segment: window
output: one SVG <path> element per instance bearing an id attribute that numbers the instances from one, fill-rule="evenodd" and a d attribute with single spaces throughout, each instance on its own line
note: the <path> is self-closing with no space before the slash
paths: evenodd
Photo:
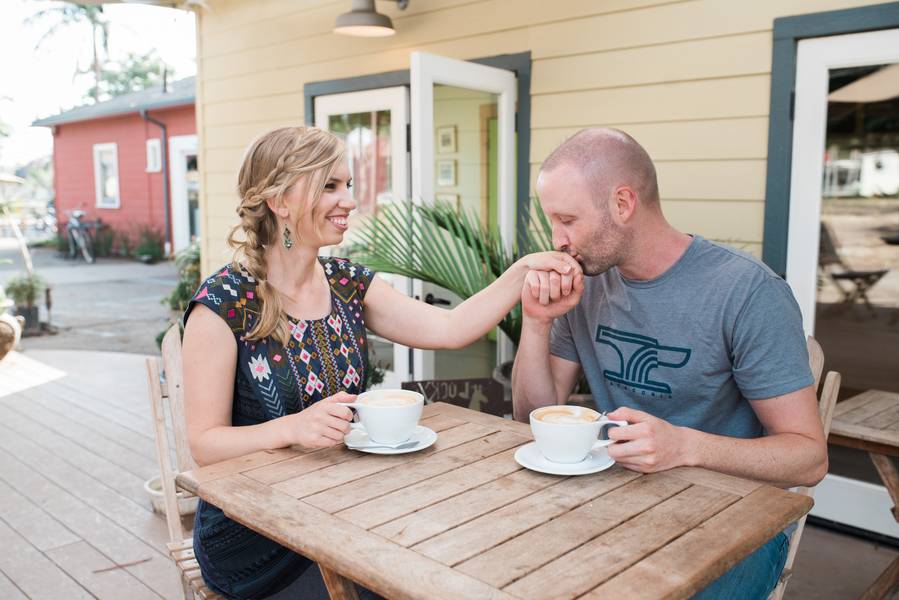
<path id="1" fill-rule="evenodd" d="M 120 204 L 119 183 L 117 159 L 117 145 L 113 143 L 93 145 L 93 152 L 96 203 L 97 208 L 119 208 Z"/>
<path id="2" fill-rule="evenodd" d="M 146 158 L 147 156 L 146 172 L 161 172 L 161 152 L 160 139 L 156 138 L 154 139 L 148 139 L 146 142 Z"/>

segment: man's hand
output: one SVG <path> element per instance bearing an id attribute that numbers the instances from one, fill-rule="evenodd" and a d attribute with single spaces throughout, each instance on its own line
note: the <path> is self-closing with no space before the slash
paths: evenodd
<path id="1" fill-rule="evenodd" d="M 528 272 L 522 290 L 522 297 L 523 313 L 527 317 L 544 322 L 550 322 L 555 318 L 565 314 L 575 307 L 580 301 L 584 289 L 582 273 L 579 268 L 570 275 L 561 275 L 554 271 L 540 271 L 532 270 Z"/>
<path id="2" fill-rule="evenodd" d="M 626 468 L 643 473 L 656 472 L 690 464 L 688 453 L 690 448 L 688 439 L 691 429 L 678 427 L 644 412 L 625 407 L 621 407 L 607 415 L 610 420 L 625 420 L 630 424 L 626 427 L 614 427 L 609 430 L 608 437 L 618 442 L 607 447 L 610 457 Z"/>

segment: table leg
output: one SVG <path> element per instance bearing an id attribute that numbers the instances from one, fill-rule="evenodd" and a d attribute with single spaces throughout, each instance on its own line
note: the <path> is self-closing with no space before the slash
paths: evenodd
<path id="1" fill-rule="evenodd" d="M 337 573 L 319 565 L 320 570 L 326 587 L 329 593 L 331 600 L 359 600 L 357 590 L 354 583 Z"/>
<path id="2" fill-rule="evenodd" d="M 866 591 L 859 600 L 880 600 L 886 597 L 896 585 L 899 581 L 899 557 L 897 557 L 890 565 Z"/>
<path id="3" fill-rule="evenodd" d="M 894 505 L 892 510 L 894 518 L 899 522 L 899 472 L 896 468 L 890 457 L 885 455 L 869 452 L 869 456 L 889 493 Z"/>

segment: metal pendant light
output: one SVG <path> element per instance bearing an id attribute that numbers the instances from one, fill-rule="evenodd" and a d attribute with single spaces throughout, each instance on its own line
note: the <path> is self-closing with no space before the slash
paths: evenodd
<path id="1" fill-rule="evenodd" d="M 339 34 L 366 37 L 382 37 L 394 35 L 395 31 L 391 19 L 387 16 L 377 12 L 374 0 L 352 0 L 351 11 L 337 17 L 333 31 Z M 405 9 L 408 4 L 408 0 L 395 0 L 400 10 Z"/>

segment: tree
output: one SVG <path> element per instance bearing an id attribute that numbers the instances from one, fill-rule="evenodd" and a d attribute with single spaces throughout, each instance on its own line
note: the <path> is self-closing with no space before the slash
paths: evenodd
<path id="1" fill-rule="evenodd" d="M 100 100 L 103 64 L 108 56 L 109 23 L 104 16 L 102 5 L 66 4 L 41 10 L 25 21 L 29 24 L 48 19 L 55 21 L 39 40 L 37 47 L 50 38 L 62 27 L 81 26 L 85 24 L 90 27 L 92 39 L 92 63 L 90 69 L 78 73 L 92 72 L 94 80 L 90 96 L 96 102 Z"/>
<path id="2" fill-rule="evenodd" d="M 161 81 L 163 70 L 167 68 L 164 62 L 152 50 L 144 55 L 130 53 L 114 69 L 112 64 L 102 72 L 102 91 L 111 98 L 117 96 L 142 90 Z"/>

